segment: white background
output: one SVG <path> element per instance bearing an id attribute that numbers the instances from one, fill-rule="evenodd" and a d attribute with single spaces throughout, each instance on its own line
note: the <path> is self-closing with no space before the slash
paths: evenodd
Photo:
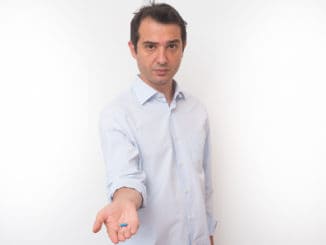
<path id="1" fill-rule="evenodd" d="M 194 1 L 176 0 L 168 2 L 174 5 L 188 22 L 188 45 L 185 51 L 183 63 L 177 79 L 182 86 L 200 98 L 207 107 L 210 115 L 213 139 L 215 209 L 219 224 L 215 237 L 217 245 L 326 245 L 326 199 L 325 195 L 326 149 L 326 74 L 326 2 L 321 0 L 259 0 L 246 0 Z M 12 1 L 0 0 L 0 234 L 0 245 L 24 244 L 39 245 L 108 244 L 105 232 L 95 235 L 90 232 L 96 212 L 106 203 L 104 165 L 99 146 L 97 122 L 100 110 L 123 89 L 128 87 L 137 70 L 128 50 L 129 24 L 133 12 L 145 1 L 64 0 L 56 1 Z"/>

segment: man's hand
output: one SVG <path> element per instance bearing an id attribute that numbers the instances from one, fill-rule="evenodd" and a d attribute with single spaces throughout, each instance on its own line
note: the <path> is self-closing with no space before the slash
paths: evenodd
<path id="1" fill-rule="evenodd" d="M 214 245 L 214 237 L 212 236 L 210 236 L 210 244 L 213 245 Z"/>
<path id="2" fill-rule="evenodd" d="M 133 189 L 125 188 L 120 188 L 114 195 L 113 202 L 102 209 L 98 213 L 93 228 L 93 232 L 99 232 L 103 223 L 106 227 L 107 232 L 112 242 L 116 244 L 120 241 L 124 241 L 129 238 L 137 232 L 139 225 L 139 221 L 138 217 L 137 210 L 141 205 L 142 200 L 141 196 L 138 192 Z M 119 227 L 123 223 L 128 225 L 125 227 Z"/>

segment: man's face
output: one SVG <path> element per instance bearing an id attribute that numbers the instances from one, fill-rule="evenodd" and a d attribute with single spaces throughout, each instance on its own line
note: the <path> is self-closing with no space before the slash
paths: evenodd
<path id="1" fill-rule="evenodd" d="M 134 46 L 130 41 L 129 45 L 132 55 L 136 59 L 142 80 L 143 80 L 154 88 L 158 88 L 172 84 L 172 80 L 178 69 L 181 62 L 183 51 L 183 45 L 181 38 L 181 31 L 179 26 L 175 24 L 164 24 L 157 22 L 150 17 L 143 19 L 139 27 L 139 39 L 137 45 L 137 52 Z"/>

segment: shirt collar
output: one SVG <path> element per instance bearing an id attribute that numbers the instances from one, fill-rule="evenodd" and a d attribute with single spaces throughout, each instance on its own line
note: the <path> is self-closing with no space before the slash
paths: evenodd
<path id="1" fill-rule="evenodd" d="M 153 88 L 148 85 L 138 76 L 137 77 L 132 87 L 132 89 L 137 98 L 139 102 L 143 105 L 151 99 L 156 96 L 159 95 L 163 96 L 162 94 L 157 91 Z M 175 83 L 175 87 L 176 86 L 174 95 L 173 100 L 175 100 L 177 101 L 181 99 L 185 99 L 184 93 L 180 90 L 179 86 L 176 81 Z"/>
<path id="2" fill-rule="evenodd" d="M 184 93 L 180 88 L 180 87 L 176 81 L 174 81 L 176 88 L 175 86 L 175 91 L 173 100 L 176 100 L 177 101 L 181 99 L 185 99 L 185 97 Z"/>

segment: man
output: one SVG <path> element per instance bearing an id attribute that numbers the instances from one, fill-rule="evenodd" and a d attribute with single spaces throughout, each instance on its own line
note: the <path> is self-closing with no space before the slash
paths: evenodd
<path id="1" fill-rule="evenodd" d="M 131 245 L 205 245 L 213 244 L 213 234 L 217 224 L 212 215 L 212 188 L 210 170 L 209 128 L 206 110 L 195 98 L 183 91 L 173 79 L 180 65 L 186 44 L 186 23 L 174 8 L 166 4 L 151 4 L 140 9 L 133 18 L 131 24 L 131 39 L 129 46 L 132 56 L 136 59 L 140 73 L 136 79 L 131 89 L 125 92 L 103 111 L 100 122 L 102 148 L 107 166 L 107 173 L 109 196 L 111 202 L 98 213 L 93 229 L 97 233 L 104 223 L 110 238 L 113 243 L 121 241 Z"/>

